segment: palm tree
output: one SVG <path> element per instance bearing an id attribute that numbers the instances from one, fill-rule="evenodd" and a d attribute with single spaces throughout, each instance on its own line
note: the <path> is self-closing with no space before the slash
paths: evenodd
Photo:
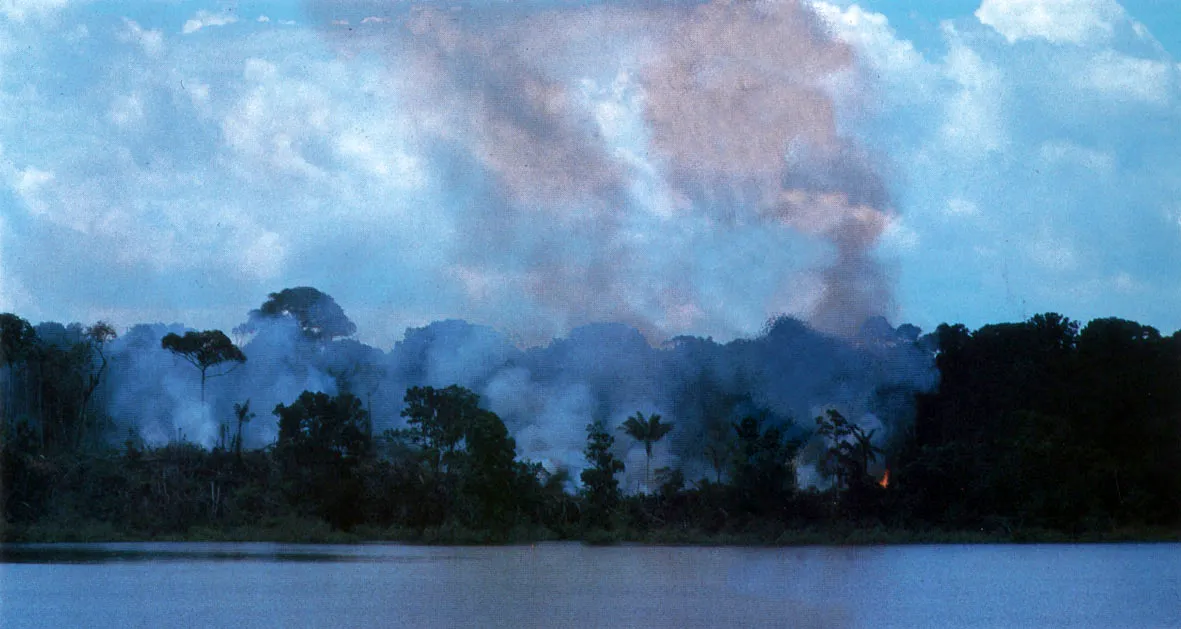
<path id="1" fill-rule="evenodd" d="M 674 428 L 673 423 L 661 423 L 661 415 L 653 414 L 646 418 L 640 411 L 633 416 L 629 417 L 621 426 L 628 436 L 644 444 L 646 456 L 645 481 L 645 488 L 649 486 L 650 463 L 653 445 L 660 440 Z"/>

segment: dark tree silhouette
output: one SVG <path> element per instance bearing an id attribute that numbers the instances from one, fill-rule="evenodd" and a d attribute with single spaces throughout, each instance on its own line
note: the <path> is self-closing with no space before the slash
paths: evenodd
<path id="1" fill-rule="evenodd" d="M 201 402 L 204 403 L 205 395 L 205 384 L 208 377 L 224 375 L 238 366 L 235 365 L 228 370 L 213 374 L 207 374 L 210 368 L 229 362 L 242 363 L 246 361 L 246 357 L 236 345 L 220 330 L 209 330 L 201 332 L 188 331 L 182 337 L 172 332 L 161 339 L 161 347 L 182 358 L 197 368 L 200 372 L 201 394 Z"/>
<path id="2" fill-rule="evenodd" d="M 235 403 L 233 408 L 237 422 L 237 433 L 232 444 L 232 448 L 236 454 L 240 457 L 242 448 L 242 432 L 243 424 L 250 422 L 256 415 L 250 411 L 250 400 L 248 399 L 243 403 Z"/>
<path id="3" fill-rule="evenodd" d="M 5 390 L 0 403 L 0 420 L 7 421 L 11 412 L 12 401 L 16 399 L 15 390 L 15 377 L 14 370 L 16 363 L 25 360 L 35 350 L 37 339 L 34 329 L 28 321 L 14 314 L 8 313 L 0 313 L 0 365 L 6 368 L 5 379 Z"/>
<path id="4" fill-rule="evenodd" d="M 650 465 L 653 445 L 658 442 L 674 428 L 672 423 L 661 423 L 661 415 L 653 414 L 645 418 L 642 412 L 638 412 L 623 423 L 620 428 L 636 441 L 644 443 L 646 458 L 646 464 L 644 481 L 645 489 L 649 489 Z"/>
<path id="5" fill-rule="evenodd" d="M 413 387 L 407 390 L 404 399 L 406 406 L 401 414 L 410 426 L 408 434 L 413 442 L 421 447 L 435 474 L 445 469 L 452 459 L 460 442 L 468 433 L 474 421 L 483 411 L 479 407 L 479 397 L 468 389 L 454 385 L 441 389 L 430 387 Z"/>
<path id="6" fill-rule="evenodd" d="M 816 417 L 817 434 L 825 438 L 828 445 L 822 468 L 825 472 L 836 476 L 838 487 L 850 487 L 856 484 L 863 484 L 868 473 L 869 464 L 877 459 L 877 455 L 881 453 L 881 449 L 871 443 L 877 429 L 866 432 L 861 426 L 850 422 L 835 409 L 828 409 L 825 416 Z"/>
<path id="7" fill-rule="evenodd" d="M 84 341 L 78 348 L 86 355 L 83 360 L 84 371 L 79 408 L 78 428 L 79 432 L 78 438 L 79 443 L 86 428 L 86 420 L 89 403 L 100 383 L 103 375 L 108 365 L 108 359 L 105 352 L 105 344 L 117 337 L 114 327 L 102 320 L 85 329 Z M 98 364 L 94 365 L 93 357 L 96 353 L 99 360 Z"/>
<path id="8" fill-rule="evenodd" d="M 588 504 L 588 519 L 593 523 L 601 525 L 610 525 L 610 516 L 620 499 L 618 481 L 615 476 L 626 469 L 624 464 L 615 457 L 611 450 L 615 438 L 608 432 L 605 424 L 600 420 L 587 426 L 587 444 L 584 455 L 590 466 L 581 472 L 580 477 L 584 486 L 584 495 Z"/>
<path id="9" fill-rule="evenodd" d="M 286 288 L 278 293 L 270 293 L 267 300 L 259 308 L 248 313 L 249 321 L 242 326 L 235 328 L 234 332 L 252 332 L 260 320 L 292 317 L 297 323 L 303 335 L 312 341 L 328 341 L 338 337 L 348 337 L 356 332 L 356 327 L 332 297 L 312 287 Z"/>

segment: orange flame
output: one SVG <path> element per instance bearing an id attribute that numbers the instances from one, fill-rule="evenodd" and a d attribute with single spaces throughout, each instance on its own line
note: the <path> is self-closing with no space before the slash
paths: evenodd
<path id="1" fill-rule="evenodd" d="M 878 483 L 881 488 L 887 488 L 889 484 L 889 480 L 890 474 L 888 467 L 885 471 L 883 476 Z"/>

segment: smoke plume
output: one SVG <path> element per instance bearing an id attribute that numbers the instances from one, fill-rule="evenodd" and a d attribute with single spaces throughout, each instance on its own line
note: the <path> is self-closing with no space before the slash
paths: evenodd
<path id="1" fill-rule="evenodd" d="M 819 329 L 849 335 L 869 316 L 891 314 L 890 280 L 872 253 L 893 212 L 873 164 L 856 142 L 840 133 L 833 85 L 857 63 L 851 48 L 835 38 L 809 7 L 797 1 L 720 1 L 683 3 L 513 4 L 311 3 L 311 13 L 325 24 L 324 34 L 342 55 L 381 54 L 398 98 L 389 112 L 406 117 L 463 201 L 453 217 L 460 244 L 449 259 L 453 276 L 466 285 L 472 312 L 511 308 L 511 300 L 525 300 L 541 312 L 514 325 L 533 343 L 595 321 L 621 321 L 656 339 L 687 332 L 733 335 L 743 331 L 726 302 L 761 302 L 760 319 L 785 311 L 803 315 Z M 819 259 L 804 262 L 805 268 L 772 269 L 769 285 L 744 287 L 739 299 L 716 288 L 744 270 L 721 249 L 734 246 L 750 257 L 779 261 L 794 237 L 826 243 Z"/>
<path id="2" fill-rule="evenodd" d="M 760 336 L 722 344 L 698 337 L 679 337 L 654 348 L 637 329 L 621 324 L 596 324 L 580 327 L 546 345 L 522 350 L 494 329 L 452 319 L 409 330 L 388 353 L 350 339 L 311 339 L 292 318 L 252 319 L 253 335 L 242 340 L 247 361 L 223 377 L 210 377 L 202 406 L 196 369 L 159 347 L 162 335 L 183 330 L 183 326 L 137 325 L 110 345 L 111 367 L 96 400 L 118 427 L 117 440 L 136 434 L 151 446 L 180 439 L 212 447 L 235 430 L 233 404 L 249 401 L 257 417 L 243 428 L 246 448 L 263 447 L 277 439 L 277 423 L 270 411 L 278 404 L 289 404 L 304 390 L 356 394 L 373 418 L 374 434 L 405 426 L 400 414 L 407 387 L 462 385 L 480 394 L 482 405 L 500 415 L 517 441 L 518 453 L 551 469 L 581 470 L 588 422 L 599 419 L 614 427 L 636 412 L 659 413 L 676 428 L 656 449 L 652 467 L 680 467 L 691 480 L 713 475 L 705 454 L 708 445 L 731 434 L 730 425 L 747 416 L 759 417 L 768 425 L 791 425 L 794 436 L 808 438 L 814 417 L 832 406 L 886 440 L 913 417 L 912 393 L 930 388 L 936 380 L 931 351 L 917 343 L 918 330 L 909 325 L 896 329 L 875 318 L 851 339 L 822 334 L 791 318 L 777 319 Z M 620 433 L 617 446 L 631 470 L 624 486 L 637 490 L 644 459 L 644 448 Z M 38 326 L 43 337 L 51 324 Z"/>

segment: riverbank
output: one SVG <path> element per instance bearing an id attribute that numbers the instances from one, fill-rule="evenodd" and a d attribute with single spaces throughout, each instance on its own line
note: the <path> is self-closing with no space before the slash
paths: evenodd
<path id="1" fill-rule="evenodd" d="M 0 529 L 0 543 L 182 542 L 258 542 L 332 544 L 354 544 L 374 542 L 397 542 L 428 545 L 496 545 L 559 541 L 579 541 L 594 545 L 628 544 L 690 546 L 852 546 L 930 544 L 975 544 L 1181 542 L 1181 530 L 1160 528 L 1130 527 L 1104 531 L 1089 531 L 1075 534 L 1047 529 L 1024 529 L 1011 532 L 934 529 L 915 530 L 874 526 L 809 527 L 796 529 L 713 532 L 694 530 L 659 529 L 646 531 L 594 529 L 561 533 L 541 527 L 517 527 L 506 530 L 477 530 L 456 526 L 447 526 L 418 530 L 399 527 L 381 528 L 362 525 L 348 531 L 334 529 L 323 521 L 303 518 L 284 518 L 265 521 L 256 526 L 213 527 L 195 526 L 183 532 L 161 532 L 126 530 L 105 522 L 51 523 Z"/>

